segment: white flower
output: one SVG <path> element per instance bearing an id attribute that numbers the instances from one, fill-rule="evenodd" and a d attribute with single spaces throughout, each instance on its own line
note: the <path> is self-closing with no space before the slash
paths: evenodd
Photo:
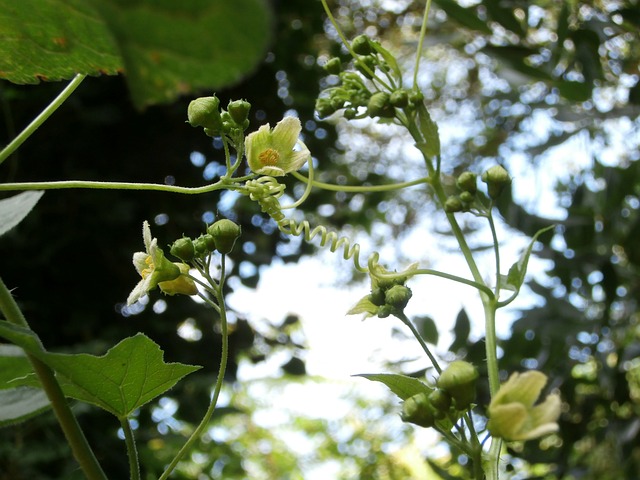
<path id="1" fill-rule="evenodd" d="M 271 130 L 269 124 L 261 126 L 258 130 L 248 135 L 245 140 L 245 152 L 250 169 L 257 174 L 273 176 L 281 176 L 301 168 L 310 158 L 310 153 L 306 146 L 298 138 L 301 131 L 301 125 L 298 118 L 287 116 Z M 300 146 L 300 150 L 294 150 L 296 144 Z"/>
<path id="2" fill-rule="evenodd" d="M 487 427 L 493 436 L 509 440 L 529 440 L 558 431 L 557 421 L 561 411 L 561 401 L 559 395 L 551 394 L 540 404 L 534 405 L 547 381 L 547 377 L 539 371 L 529 371 L 521 374 L 516 373 L 512 374 L 508 381 L 502 385 L 492 400 L 488 408 L 489 420 Z"/>
<path id="3" fill-rule="evenodd" d="M 143 239 L 145 246 L 146 252 L 136 252 L 133 256 L 133 264 L 142 279 L 128 296 L 127 305 L 131 305 L 156 287 L 159 283 L 176 279 L 181 275 L 181 271 L 179 267 L 165 258 L 162 250 L 157 245 L 157 239 L 152 238 L 148 221 L 143 221 Z"/>

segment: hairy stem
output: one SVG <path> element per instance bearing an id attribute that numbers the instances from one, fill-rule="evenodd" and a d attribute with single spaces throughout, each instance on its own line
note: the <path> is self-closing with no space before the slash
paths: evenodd
<path id="1" fill-rule="evenodd" d="M 138 453 L 133 432 L 128 418 L 120 418 L 120 423 L 124 433 L 130 469 L 130 480 L 140 480 L 140 470 L 139 466 Z"/>

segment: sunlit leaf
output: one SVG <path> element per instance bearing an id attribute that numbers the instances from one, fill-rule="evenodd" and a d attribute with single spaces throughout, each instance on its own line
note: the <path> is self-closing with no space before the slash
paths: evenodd
<path id="1" fill-rule="evenodd" d="M 377 381 L 382 383 L 388 387 L 392 392 L 403 400 L 404 400 L 420 393 L 431 393 L 434 389 L 419 380 L 415 378 L 397 374 L 360 374 L 355 376 L 362 377 L 372 381 Z"/>
<path id="2" fill-rule="evenodd" d="M 49 408 L 50 404 L 45 392 L 42 389 L 29 387 L 18 387 L 16 388 L 6 389 L 0 390 L 0 427 L 10 425 L 24 421 L 36 415 L 45 411 Z"/>
<path id="3" fill-rule="evenodd" d="M 34 207 L 44 193 L 43 191 L 26 191 L 11 197 L 0 200 L 0 235 L 2 235 L 20 223 Z"/>
<path id="4" fill-rule="evenodd" d="M 474 8 L 467 8 L 461 7 L 455 0 L 435 0 L 436 3 L 446 12 L 448 16 L 462 25 L 471 29 L 487 34 L 493 33 L 492 32 L 485 20 L 480 19 L 476 13 Z"/>

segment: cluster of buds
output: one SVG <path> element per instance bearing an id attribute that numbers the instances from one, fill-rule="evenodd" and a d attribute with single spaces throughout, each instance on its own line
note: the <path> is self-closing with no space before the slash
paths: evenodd
<path id="1" fill-rule="evenodd" d="M 477 176 L 474 172 L 465 171 L 456 178 L 456 186 L 459 191 L 457 194 L 449 196 L 445 202 L 444 208 L 447 213 L 464 212 L 470 211 L 473 207 L 477 205 Z M 491 200 L 497 199 L 507 186 L 511 185 L 511 179 L 505 168 L 497 164 L 484 172 L 481 177 L 482 181 L 487 184 L 487 194 Z"/>
<path id="2" fill-rule="evenodd" d="M 205 233 L 194 239 L 187 237 L 183 237 L 175 241 L 170 248 L 170 253 L 184 262 L 190 262 L 195 259 L 202 259 L 216 251 L 222 254 L 227 254 L 231 252 L 235 244 L 241 233 L 241 227 L 231 220 L 225 219 L 217 221 L 208 227 Z"/>
<path id="3" fill-rule="evenodd" d="M 201 97 L 191 101 L 188 107 L 188 123 L 195 127 L 203 127 L 206 134 L 211 137 L 226 135 L 232 135 L 238 132 L 240 133 L 247 129 L 249 125 L 248 117 L 251 106 L 246 100 L 238 100 L 230 101 L 226 110 L 220 108 L 220 101 L 215 95 L 207 97 Z"/>
<path id="4" fill-rule="evenodd" d="M 371 288 L 371 292 L 360 300 L 353 308 L 349 310 L 348 314 L 353 314 L 364 313 L 368 316 L 377 316 L 380 318 L 385 318 L 393 314 L 401 313 L 407 305 L 412 295 L 411 289 L 405 285 L 407 281 L 412 275 L 412 271 L 417 269 L 417 264 L 413 264 L 403 272 L 399 273 L 394 273 L 388 272 L 383 266 L 376 264 L 370 265 Z"/>
<path id="5" fill-rule="evenodd" d="M 128 297 L 127 304 L 131 305 L 157 287 L 164 293 L 170 295 L 198 295 L 198 290 L 190 274 L 190 265 L 203 265 L 200 261 L 215 251 L 225 254 L 230 252 L 241 232 L 240 226 L 230 220 L 224 219 L 216 222 L 207 228 L 207 232 L 195 239 L 184 237 L 175 241 L 170 248 L 170 253 L 182 262 L 171 262 L 165 256 L 163 251 L 158 245 L 157 239 L 152 237 L 148 222 L 143 222 L 143 238 L 146 252 L 134 252 L 133 259 L 134 266 L 142 278 Z"/>
<path id="6" fill-rule="evenodd" d="M 479 375 L 475 367 L 470 363 L 463 361 L 454 361 L 442 372 L 436 383 L 436 388 L 428 392 L 419 393 L 406 399 L 403 404 L 402 420 L 411 423 L 424 427 L 433 427 L 437 421 L 447 420 L 454 424 L 467 409 L 471 407 L 476 395 L 476 382 Z"/>
<path id="7" fill-rule="evenodd" d="M 394 118 L 396 114 L 396 108 L 410 108 L 422 103 L 423 99 L 421 92 L 398 88 L 392 91 L 382 91 L 378 89 L 375 82 L 368 82 L 380 74 L 393 79 L 395 84 L 401 84 L 400 72 L 391 55 L 377 42 L 364 35 L 360 35 L 351 42 L 351 50 L 355 56 L 354 65 L 354 70 L 343 70 L 341 60 L 336 57 L 330 59 L 324 66 L 327 73 L 337 75 L 340 79 L 340 85 L 326 89 L 325 94 L 316 101 L 316 110 L 320 118 L 328 117 L 339 110 L 344 109 L 344 118 L 351 119 L 368 117 L 375 118 Z"/>

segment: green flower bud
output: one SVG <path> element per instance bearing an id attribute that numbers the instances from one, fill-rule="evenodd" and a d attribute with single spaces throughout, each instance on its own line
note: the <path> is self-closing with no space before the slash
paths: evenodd
<path id="1" fill-rule="evenodd" d="M 220 102 L 218 98 L 214 96 L 209 97 L 201 97 L 191 101 L 188 107 L 188 121 L 194 128 L 199 126 L 213 130 L 220 130 L 222 126 L 219 109 Z"/>
<path id="2" fill-rule="evenodd" d="M 333 114 L 336 110 L 333 106 L 331 101 L 326 98 L 320 98 L 316 100 L 315 109 L 321 119 L 329 116 Z"/>
<path id="3" fill-rule="evenodd" d="M 385 293 L 385 303 L 389 305 L 398 310 L 403 310 L 406 306 L 411 298 L 412 294 L 411 290 L 407 287 L 403 285 L 395 285 L 388 289 Z"/>
<path id="4" fill-rule="evenodd" d="M 458 176 L 456 183 L 459 189 L 465 192 L 474 193 L 477 191 L 477 175 L 472 172 L 466 171 Z"/>
<path id="5" fill-rule="evenodd" d="M 352 42 L 351 47 L 354 52 L 359 55 L 367 55 L 371 53 L 372 49 L 369 38 L 364 34 L 356 37 Z"/>
<path id="6" fill-rule="evenodd" d="M 409 95 L 406 89 L 400 89 L 393 92 L 390 97 L 390 103 L 395 107 L 403 108 L 407 106 L 409 102 Z"/>
<path id="7" fill-rule="evenodd" d="M 463 205 L 461 199 L 457 196 L 451 196 L 446 199 L 444 207 L 445 212 L 452 213 L 459 212 L 463 210 Z"/>
<path id="8" fill-rule="evenodd" d="M 429 396 L 429 401 L 433 406 L 436 410 L 447 413 L 451 405 L 452 400 L 450 395 L 441 389 L 437 389 L 432 392 Z"/>
<path id="9" fill-rule="evenodd" d="M 352 108 L 349 108 L 344 111 L 344 115 L 345 119 L 349 120 L 353 119 L 357 116 L 357 112 L 356 110 Z"/>
<path id="10" fill-rule="evenodd" d="M 387 304 L 380 306 L 378 309 L 377 316 L 380 318 L 386 318 L 390 316 L 394 308 Z"/>
<path id="11" fill-rule="evenodd" d="M 457 410 L 464 410 L 468 408 L 475 399 L 476 393 L 476 382 L 479 375 L 477 369 L 471 364 L 465 361 L 458 360 L 451 363 L 441 374 L 437 381 L 437 387 L 450 395 Z"/>
<path id="12" fill-rule="evenodd" d="M 473 193 L 466 191 L 460 193 L 459 197 L 462 202 L 464 207 L 467 208 L 475 201 L 475 196 Z"/>
<path id="13" fill-rule="evenodd" d="M 379 288 L 374 288 L 369 296 L 371 303 L 377 306 L 381 306 L 385 304 L 385 293 L 383 289 Z"/>
<path id="14" fill-rule="evenodd" d="M 409 95 L 409 100 L 412 105 L 417 105 L 422 103 L 424 99 L 424 94 L 420 91 L 412 91 Z"/>
<path id="15" fill-rule="evenodd" d="M 214 239 L 217 250 L 223 254 L 227 254 L 231 252 L 237 239 L 241 234 L 241 227 L 234 222 L 228 219 L 222 219 L 208 227 L 207 231 Z"/>
<path id="16" fill-rule="evenodd" d="M 195 254 L 195 250 L 193 242 L 190 238 L 184 237 L 175 241 L 170 248 L 170 253 L 174 256 L 185 262 L 189 262 L 194 258 Z"/>
<path id="17" fill-rule="evenodd" d="M 427 392 L 422 392 L 406 399 L 403 404 L 403 410 L 401 416 L 402 421 L 415 424 L 426 428 L 434 426 L 436 421 L 435 412 L 430 403 Z"/>
<path id="18" fill-rule="evenodd" d="M 506 187 L 511 184 L 511 179 L 505 168 L 500 165 L 495 165 L 483 173 L 481 178 L 483 182 L 487 184 L 487 191 L 490 198 L 497 199 L 504 189 Z"/>
<path id="19" fill-rule="evenodd" d="M 339 58 L 335 57 L 333 57 L 325 64 L 323 68 L 327 73 L 336 75 L 340 73 L 341 69 L 341 62 Z"/>
<path id="20" fill-rule="evenodd" d="M 196 256 L 202 257 L 210 253 L 214 252 L 216 248 L 214 239 L 212 235 L 208 234 L 205 234 L 200 236 L 193 241 L 194 248 Z"/>
<path id="21" fill-rule="evenodd" d="M 248 117 L 251 106 L 251 104 L 244 100 L 236 100 L 229 102 L 227 109 L 230 116 L 237 125 L 243 126 Z"/>
<path id="22" fill-rule="evenodd" d="M 390 99 L 389 95 L 385 92 L 377 92 L 371 96 L 367 105 L 368 114 L 371 118 L 378 116 L 387 118 L 391 118 L 395 115 L 395 111 L 393 107 L 390 103 Z"/>
<path id="23" fill-rule="evenodd" d="M 189 270 L 189 266 L 185 264 L 180 264 L 176 263 L 175 265 L 179 268 L 181 275 L 173 280 L 158 283 L 158 285 L 162 292 L 168 295 L 174 295 L 178 294 L 191 296 L 196 295 L 198 291 L 194 281 L 188 276 Z"/>

